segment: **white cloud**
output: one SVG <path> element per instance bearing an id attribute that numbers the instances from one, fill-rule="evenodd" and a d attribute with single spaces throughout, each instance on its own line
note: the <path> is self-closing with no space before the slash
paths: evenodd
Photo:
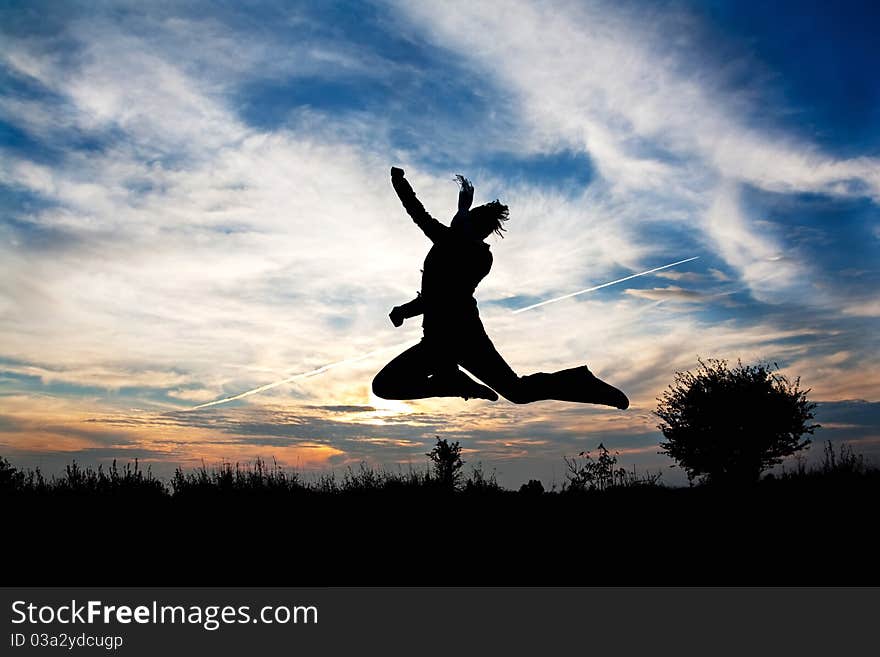
<path id="1" fill-rule="evenodd" d="M 612 192 L 637 208 L 643 224 L 656 214 L 657 195 L 683 212 L 679 217 L 660 216 L 662 222 L 683 222 L 705 232 L 730 265 L 737 269 L 759 297 L 770 284 L 778 294 L 808 275 L 808 269 L 792 262 L 772 267 L 784 275 L 767 284 L 768 258 L 780 250 L 769 236 L 735 207 L 735 186 L 745 183 L 773 191 L 812 191 L 837 195 L 866 194 L 880 200 L 880 161 L 874 158 L 833 159 L 812 145 L 784 135 L 762 133 L 739 118 L 753 101 L 749 89 L 739 95 L 724 89 L 724 70 L 700 70 L 670 38 L 670 30 L 681 34 L 681 16 L 633 15 L 608 3 L 509 2 L 500 12 L 496 3 L 452 2 L 438 3 L 399 3 L 400 8 L 430 38 L 492 73 L 513 89 L 522 103 L 523 139 L 535 149 L 552 149 L 563 146 L 588 152 Z"/>
<path id="2" fill-rule="evenodd" d="M 75 61 L 63 63 L 25 45 L 9 51 L 6 62 L 41 81 L 68 102 L 24 124 L 49 135 L 57 114 L 80 130 L 115 129 L 122 137 L 104 152 L 68 152 L 64 161 L 48 166 L 9 156 L 0 172 L 2 182 L 38 193 L 55 204 L 22 217 L 37 231 L 56 231 L 59 244 L 50 257 L 43 254 L 30 270 L 11 258 L 3 294 L 12 306 L 29 309 L 4 327 L 7 356 L 42 365 L 46 378 L 95 385 L 95 373 L 118 367 L 119 377 L 107 375 L 109 388 L 142 363 L 188 372 L 164 383 L 201 381 L 216 386 L 225 379 L 250 384 L 347 357 L 399 337 L 387 331 L 385 314 L 391 305 L 411 296 L 419 285 L 419 265 L 428 245 L 402 210 L 387 181 L 387 144 L 350 144 L 327 135 L 288 131 L 263 132 L 244 125 L 216 90 L 225 86 L 211 77 L 193 78 L 170 54 L 152 46 L 168 39 L 140 37 L 87 25 L 73 31 L 85 48 Z M 520 186 L 508 188 L 504 199 L 512 205 L 515 225 L 510 237 L 497 245 L 498 264 L 481 291 L 481 299 L 543 292 L 601 278 L 613 264 L 636 267 L 645 250 L 627 237 L 628 212 L 592 190 L 574 201 L 555 193 Z M 456 190 L 451 181 L 410 168 L 410 178 L 427 206 L 441 218 L 453 212 Z M 217 49 L 225 39 L 209 32 L 205 50 Z M 12 103 L 5 108 L 17 118 L 30 108 Z M 504 187 L 504 181 L 486 179 L 480 189 Z"/>
<path id="3" fill-rule="evenodd" d="M 880 317 L 880 299 L 876 298 L 852 303 L 843 308 L 843 313 L 847 315 L 861 317 Z"/>

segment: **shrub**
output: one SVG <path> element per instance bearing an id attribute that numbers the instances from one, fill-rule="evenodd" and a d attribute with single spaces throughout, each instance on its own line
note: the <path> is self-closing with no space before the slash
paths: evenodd
<path id="1" fill-rule="evenodd" d="M 461 477 L 461 468 L 465 465 L 460 456 L 461 448 L 459 442 L 450 443 L 436 436 L 437 442 L 434 448 L 427 454 L 432 464 L 434 480 L 442 487 L 452 490 L 458 487 Z"/>
<path id="2" fill-rule="evenodd" d="M 578 457 L 563 457 L 568 469 L 566 474 L 567 482 L 565 487 L 569 492 L 588 491 L 598 491 L 609 490 L 613 488 L 626 488 L 638 486 L 653 486 L 658 484 L 661 473 L 637 473 L 635 469 L 628 471 L 622 467 L 617 467 L 617 451 L 613 456 L 601 442 L 597 448 L 598 456 L 594 458 L 589 451 L 579 453 Z"/>
<path id="3" fill-rule="evenodd" d="M 522 484 L 519 490 L 520 494 L 532 496 L 541 496 L 545 491 L 544 487 L 541 481 L 532 479 L 527 482 L 529 483 Z"/>
<path id="4" fill-rule="evenodd" d="M 717 483 L 752 483 L 758 480 L 762 472 L 809 445 L 810 440 L 801 437 L 812 432 L 821 425 L 810 423 L 814 416 L 815 404 L 806 400 L 807 390 L 801 390 L 799 378 L 792 383 L 774 367 L 765 364 L 743 365 L 730 369 L 725 360 L 711 359 L 704 361 L 698 358 L 699 366 L 695 372 L 676 372 L 675 381 L 661 396 L 655 414 L 662 420 L 658 426 L 666 439 L 660 448 L 684 468 L 689 479 Z"/>
<path id="5" fill-rule="evenodd" d="M 486 476 L 481 463 L 477 463 L 472 469 L 470 476 L 464 481 L 464 492 L 470 494 L 487 494 L 504 491 L 497 481 L 495 471 Z"/>

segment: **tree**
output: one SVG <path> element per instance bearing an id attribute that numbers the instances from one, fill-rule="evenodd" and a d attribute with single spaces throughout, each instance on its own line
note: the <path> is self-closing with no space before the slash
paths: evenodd
<path id="1" fill-rule="evenodd" d="M 821 425 L 808 423 L 814 418 L 815 404 L 806 400 L 807 390 L 800 390 L 800 378 L 792 382 L 778 372 L 778 366 L 765 364 L 743 365 L 739 360 L 737 367 L 730 369 L 725 360 L 698 358 L 699 366 L 694 372 L 676 372 L 674 383 L 660 396 L 655 414 L 662 420 L 658 426 L 667 440 L 659 446 L 685 469 L 690 480 L 697 478 L 708 483 L 751 483 L 757 481 L 764 470 L 780 463 L 783 458 L 807 447 L 811 441 L 803 435 L 812 433 Z"/>
<path id="2" fill-rule="evenodd" d="M 454 489 L 458 485 L 461 475 L 460 471 L 464 464 L 460 456 L 461 448 L 459 441 L 449 444 L 446 439 L 437 438 L 437 442 L 434 448 L 426 455 L 432 461 L 435 479 L 445 488 Z"/>

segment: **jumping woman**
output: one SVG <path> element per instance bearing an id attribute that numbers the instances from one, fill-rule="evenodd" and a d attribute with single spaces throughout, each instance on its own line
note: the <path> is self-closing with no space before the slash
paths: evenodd
<path id="1" fill-rule="evenodd" d="M 496 401 L 499 393 L 513 403 L 521 404 L 550 399 L 575 402 L 601 404 L 626 409 L 630 403 L 623 392 L 597 378 L 584 366 L 554 372 L 518 376 L 499 354 L 483 328 L 474 294 L 477 285 L 490 271 L 493 259 L 485 239 L 494 232 L 500 235 L 509 216 L 508 207 L 496 201 L 471 209 L 474 188 L 462 175 L 456 176 L 460 186 L 458 210 L 448 227 L 429 214 L 417 198 L 401 168 L 393 167 L 391 171 L 392 184 L 408 214 L 433 243 L 424 262 L 421 291 L 415 299 L 390 311 L 390 319 L 395 326 L 400 326 L 406 318 L 423 315 L 423 337 L 420 343 L 408 349 L 387 364 L 374 378 L 372 386 L 375 395 L 385 399 L 413 399 L 435 397 L 481 398 Z M 460 366 L 484 383 L 479 383 L 462 371 Z"/>

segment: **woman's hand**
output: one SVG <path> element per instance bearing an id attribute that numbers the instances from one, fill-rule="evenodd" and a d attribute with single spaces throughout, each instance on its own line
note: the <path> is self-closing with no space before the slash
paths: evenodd
<path id="1" fill-rule="evenodd" d="M 391 167 L 391 177 L 392 179 L 404 177 L 405 173 L 402 168 L 395 167 Z"/>
<path id="2" fill-rule="evenodd" d="M 473 201 L 474 188 L 471 182 L 461 174 L 456 174 L 455 179 L 461 187 L 459 194 L 458 207 L 459 211 L 468 211 Z"/>
<path id="3" fill-rule="evenodd" d="M 400 306 L 395 306 L 389 315 L 392 323 L 395 327 L 400 327 L 403 323 L 405 317 L 402 310 Z"/>

